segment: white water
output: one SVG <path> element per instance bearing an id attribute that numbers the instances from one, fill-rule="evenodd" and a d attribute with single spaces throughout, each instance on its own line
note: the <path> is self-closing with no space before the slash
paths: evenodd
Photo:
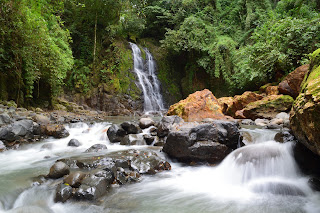
<path id="1" fill-rule="evenodd" d="M 138 77 L 139 84 L 141 87 L 143 93 L 144 105 L 144 112 L 155 112 L 159 111 L 164 110 L 164 105 L 161 93 L 160 92 L 160 83 L 155 73 L 156 67 L 155 63 L 151 54 L 148 49 L 144 49 L 146 54 L 146 65 L 141 55 L 141 51 L 139 47 L 134 43 L 130 43 L 133 52 L 134 66 L 134 71 Z"/>
<path id="2" fill-rule="evenodd" d="M 313 213 L 320 212 L 320 195 L 310 189 L 307 183 L 307 177 L 300 173 L 292 157 L 291 143 L 283 144 L 277 143 L 267 137 L 269 141 L 263 143 L 263 138 L 274 133 L 274 131 L 257 129 L 244 130 L 255 136 L 255 143 L 239 149 L 230 154 L 220 165 L 211 167 L 207 166 L 191 167 L 172 162 L 172 171 L 159 173 L 154 176 L 144 176 L 141 182 L 114 189 L 109 195 L 101 199 L 100 204 L 77 203 L 69 202 L 62 204 L 53 202 L 54 188 L 49 184 L 30 187 L 32 182 L 30 178 L 43 174 L 47 174 L 50 167 L 57 158 L 78 155 L 95 143 L 105 143 L 108 147 L 105 153 L 121 149 L 135 148 L 146 149 L 148 146 L 131 147 L 109 144 L 108 140 L 105 135 L 105 130 L 111 123 L 102 123 L 91 126 L 84 124 L 74 124 L 68 129 L 71 133 L 68 138 L 58 140 L 54 139 L 49 139 L 42 143 L 30 145 L 21 150 L 16 150 L 0 153 L 0 212 L 8 212 L 12 213 L 23 212 L 53 212 L 57 213 L 68 212 L 91 212 L 147 213 L 151 212 L 188 213 L 200 212 L 209 213 L 298 213 L 302 212 Z M 67 143 L 72 138 L 77 138 L 83 145 L 76 148 L 67 147 Z M 41 145 L 52 142 L 53 146 L 51 150 L 41 150 Z M 46 160 L 44 156 L 52 156 Z M 89 133 L 82 133 L 88 129 Z"/>

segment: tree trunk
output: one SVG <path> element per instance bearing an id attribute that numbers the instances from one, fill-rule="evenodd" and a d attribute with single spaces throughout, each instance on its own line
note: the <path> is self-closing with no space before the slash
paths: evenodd
<path id="1" fill-rule="evenodd" d="M 94 37 L 94 43 L 93 58 L 93 71 L 95 71 L 95 64 L 96 50 L 97 36 L 97 13 L 96 11 L 95 22 Z"/>

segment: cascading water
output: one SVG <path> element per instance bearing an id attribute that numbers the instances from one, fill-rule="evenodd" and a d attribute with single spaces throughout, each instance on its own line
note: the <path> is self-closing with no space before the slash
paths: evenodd
<path id="1" fill-rule="evenodd" d="M 139 84 L 141 87 L 143 93 L 144 105 L 144 112 L 154 112 L 164 110 L 164 105 L 161 93 L 160 92 L 160 83 L 155 73 L 156 67 L 154 60 L 150 52 L 145 48 L 146 58 L 146 65 L 141 55 L 141 51 L 139 47 L 134 43 L 130 43 L 133 52 L 134 66 L 134 71 L 138 77 Z"/>
<path id="2" fill-rule="evenodd" d="M 292 155 L 292 144 L 288 143 L 280 144 L 265 136 L 274 135 L 274 130 L 258 129 L 241 130 L 250 134 L 254 140 L 250 145 L 240 148 L 229 154 L 221 164 L 216 166 L 205 166 L 193 167 L 171 162 L 172 170 L 167 172 L 162 172 L 152 176 L 143 176 L 141 182 L 116 188 L 106 196 L 100 199 L 98 203 L 75 202 L 59 203 L 54 203 L 55 188 L 49 183 L 33 187 L 31 178 L 43 174 L 47 174 L 50 167 L 57 159 L 82 155 L 85 150 L 95 143 L 104 143 L 109 147 L 103 153 L 125 149 L 155 149 L 154 147 L 140 146 L 123 146 L 116 144 L 110 144 L 105 136 L 105 130 L 109 127 L 110 122 L 91 125 L 83 124 L 73 124 L 66 128 L 70 133 L 69 138 L 59 139 L 48 139 L 41 143 L 31 144 L 19 150 L 12 150 L 0 154 L 0 212 L 20 213 L 37 212 L 51 213 L 78 212 L 95 213 L 110 212 L 133 213 L 165 212 L 172 213 L 192 213 L 196 212 L 211 213 L 320 213 L 320 194 L 311 190 L 307 183 L 309 179 L 299 172 Z M 66 146 L 71 137 L 77 139 L 83 144 L 76 148 Z M 52 144 L 51 149 L 43 148 L 45 144 Z M 117 120 L 111 123 L 118 123 L 122 121 Z M 266 137 L 268 141 L 263 141 Z"/>

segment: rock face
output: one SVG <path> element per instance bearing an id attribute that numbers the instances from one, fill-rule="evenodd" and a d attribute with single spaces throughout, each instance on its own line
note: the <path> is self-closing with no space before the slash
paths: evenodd
<path id="1" fill-rule="evenodd" d="M 242 94 L 243 95 L 238 95 L 234 97 L 233 102 L 228 108 L 226 112 L 229 115 L 234 117 L 236 112 L 239 110 L 241 110 L 245 107 L 250 103 L 260 100 L 264 97 L 258 94 L 253 92 L 248 91 Z"/>
<path id="2" fill-rule="evenodd" d="M 171 106 L 170 107 L 167 115 L 178 115 L 186 121 L 200 121 L 206 118 L 222 119 L 226 119 L 225 115 L 222 113 L 222 109 L 219 103 L 215 97 L 212 92 L 207 89 L 200 91 L 198 91 L 190 95 L 185 99 Z"/>
<path id="3" fill-rule="evenodd" d="M 234 98 L 232 97 L 221 97 L 223 98 L 219 98 L 218 101 L 222 109 L 222 111 L 225 115 L 227 111 L 227 110 L 233 103 Z"/>
<path id="4" fill-rule="evenodd" d="M 291 96 L 283 95 L 273 95 L 265 97 L 261 100 L 254 102 L 251 103 L 246 106 L 243 111 L 243 115 L 247 118 L 254 120 L 258 118 L 265 118 L 270 119 L 275 118 L 277 114 L 283 112 L 287 112 L 290 110 L 294 100 Z"/>
<path id="5" fill-rule="evenodd" d="M 306 75 L 305 79 L 301 85 L 301 92 L 294 102 L 291 113 L 290 120 L 292 131 L 299 141 L 316 154 L 320 155 L 320 95 L 320 48 L 312 54 L 311 59 L 310 69 Z"/>
<path id="6" fill-rule="evenodd" d="M 300 89 L 301 84 L 305 76 L 309 69 L 310 64 L 307 64 L 299 67 L 288 75 L 279 85 L 279 92 L 282 94 L 289 95 L 295 98 L 299 95 Z"/>
<path id="7" fill-rule="evenodd" d="M 203 161 L 211 163 L 215 163 L 219 162 L 224 159 L 231 150 L 237 148 L 237 144 L 241 142 L 242 139 L 239 132 L 237 123 L 228 121 L 220 121 L 216 120 L 211 123 L 202 124 L 190 129 L 182 127 L 180 130 L 170 132 L 163 148 L 163 151 L 171 157 L 183 162 L 199 161 Z"/>

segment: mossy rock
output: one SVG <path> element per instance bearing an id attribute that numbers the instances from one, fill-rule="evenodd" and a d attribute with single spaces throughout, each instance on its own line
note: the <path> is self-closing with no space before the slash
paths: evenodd
<path id="1" fill-rule="evenodd" d="M 320 95 L 320 48 L 310 55 L 311 62 L 308 73 L 305 76 L 304 80 L 301 85 L 301 91 L 299 95 L 296 99 L 293 105 L 291 113 L 290 121 L 292 130 L 294 134 L 298 139 L 302 143 L 308 148 L 316 154 L 320 155 Z"/>
<path id="2" fill-rule="evenodd" d="M 271 119 L 275 117 L 278 113 L 282 112 L 286 112 L 290 111 L 291 108 L 294 101 L 294 100 L 291 96 L 285 95 L 272 95 L 264 98 L 258 101 L 253 102 L 248 104 L 243 110 L 243 115 L 247 118 L 251 119 L 264 118 Z"/>

